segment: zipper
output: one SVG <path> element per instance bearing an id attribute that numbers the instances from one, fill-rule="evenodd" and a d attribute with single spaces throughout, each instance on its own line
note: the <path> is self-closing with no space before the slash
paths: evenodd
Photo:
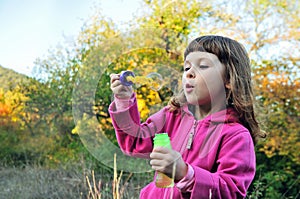
<path id="1" fill-rule="evenodd" d="M 195 133 L 196 129 L 198 123 L 197 120 L 194 120 L 194 122 L 193 126 L 191 130 L 192 130 L 189 134 L 189 136 L 187 146 L 186 148 L 189 149 L 191 149 Z"/>

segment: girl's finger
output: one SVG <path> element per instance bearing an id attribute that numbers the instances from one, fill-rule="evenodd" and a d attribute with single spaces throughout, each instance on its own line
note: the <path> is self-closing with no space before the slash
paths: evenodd
<path id="1" fill-rule="evenodd" d="M 111 88 L 113 88 L 117 87 L 121 85 L 121 82 L 117 79 L 113 80 L 111 82 Z"/>
<path id="2" fill-rule="evenodd" d="M 120 79 L 120 75 L 118 74 L 111 74 L 110 76 L 110 80 L 111 84 L 115 81 Z"/>
<path id="3" fill-rule="evenodd" d="M 150 158 L 152 159 L 156 159 L 163 160 L 165 158 L 165 154 L 163 154 L 159 152 L 154 152 L 150 153 Z"/>
<path id="4" fill-rule="evenodd" d="M 153 150 L 153 152 L 166 153 L 170 153 L 171 149 L 165 147 L 159 146 L 157 148 L 156 146 Z"/>
<path id="5" fill-rule="evenodd" d="M 156 166 L 156 167 L 161 165 L 160 162 L 160 160 L 152 159 L 151 161 L 150 159 L 150 164 L 152 167 L 155 166 Z"/>
<path id="6" fill-rule="evenodd" d="M 161 170 L 162 171 L 166 169 L 166 166 L 164 162 L 160 160 L 152 160 L 151 159 L 150 164 L 152 168 L 152 169 L 157 170 Z"/>

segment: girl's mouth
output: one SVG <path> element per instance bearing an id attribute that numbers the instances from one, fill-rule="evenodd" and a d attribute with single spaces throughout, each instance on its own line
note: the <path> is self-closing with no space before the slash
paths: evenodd
<path id="1" fill-rule="evenodd" d="M 193 91 L 194 88 L 195 87 L 190 84 L 186 84 L 185 89 L 187 93 L 189 93 Z"/>

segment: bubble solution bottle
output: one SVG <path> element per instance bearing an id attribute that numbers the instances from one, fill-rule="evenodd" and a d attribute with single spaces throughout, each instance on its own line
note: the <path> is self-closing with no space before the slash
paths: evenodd
<path id="1" fill-rule="evenodd" d="M 169 177 L 165 174 L 161 172 L 157 171 L 156 174 L 155 183 L 156 187 L 163 188 L 173 187 L 174 185 L 174 179 L 173 179 Z M 154 147 L 161 146 L 166 147 L 170 149 L 172 148 L 171 146 L 170 139 L 167 133 L 159 133 L 161 134 L 156 134 L 154 138 Z"/>

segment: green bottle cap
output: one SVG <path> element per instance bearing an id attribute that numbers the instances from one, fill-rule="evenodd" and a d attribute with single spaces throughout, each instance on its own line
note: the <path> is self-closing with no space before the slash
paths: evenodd
<path id="1" fill-rule="evenodd" d="M 159 133 L 161 134 L 156 134 L 154 138 L 154 147 L 161 146 L 166 147 L 171 149 L 172 148 L 171 146 L 170 139 L 167 133 Z"/>

